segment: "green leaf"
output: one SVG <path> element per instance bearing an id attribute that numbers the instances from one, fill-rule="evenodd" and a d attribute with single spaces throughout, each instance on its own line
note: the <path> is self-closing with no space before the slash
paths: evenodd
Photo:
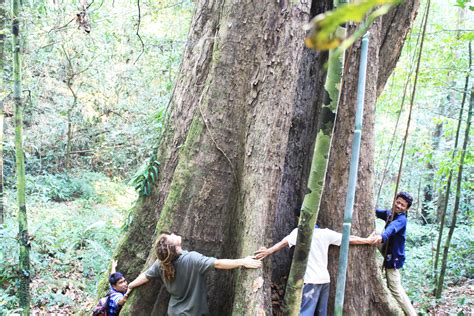
<path id="1" fill-rule="evenodd" d="M 371 13 L 373 19 L 388 12 L 391 7 L 401 2 L 400 0 L 367 0 L 357 3 L 351 3 L 344 5 L 342 5 L 334 10 L 321 14 L 312 19 L 310 23 L 310 34 L 305 40 L 306 46 L 319 50 L 327 50 L 336 48 L 345 40 L 337 32 L 339 26 L 345 24 L 350 21 L 359 23 L 365 19 L 369 12 L 379 6 L 383 6 Z"/>
<path id="2" fill-rule="evenodd" d="M 455 6 L 457 6 L 463 9 L 465 8 L 466 4 L 470 2 L 472 0 L 457 0 Z M 471 7 L 470 5 L 470 8 L 472 11 Z"/>
<path id="3" fill-rule="evenodd" d="M 470 41 L 474 40 L 474 32 L 467 32 L 463 34 L 460 38 L 462 40 Z M 474 10 L 471 8 L 474 8 L 474 7 L 470 7 L 471 10 Z"/>

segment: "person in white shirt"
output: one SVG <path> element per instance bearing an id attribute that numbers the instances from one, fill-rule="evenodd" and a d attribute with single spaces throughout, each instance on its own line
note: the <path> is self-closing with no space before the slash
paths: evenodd
<path id="1" fill-rule="evenodd" d="M 327 306 L 329 295 L 329 290 L 330 276 L 327 269 L 328 259 L 328 250 L 330 245 L 340 246 L 342 239 L 342 234 L 329 229 L 321 229 L 315 226 L 313 233 L 307 265 L 304 277 L 303 295 L 300 310 L 300 316 L 314 316 L 317 310 L 317 315 L 322 316 L 327 315 Z M 291 233 L 276 244 L 269 248 L 261 247 L 256 253 L 256 259 L 263 259 L 270 255 L 287 247 L 293 247 L 297 241 L 298 228 L 295 228 Z M 365 238 L 354 236 L 350 236 L 350 244 L 371 244 L 373 237 Z"/>

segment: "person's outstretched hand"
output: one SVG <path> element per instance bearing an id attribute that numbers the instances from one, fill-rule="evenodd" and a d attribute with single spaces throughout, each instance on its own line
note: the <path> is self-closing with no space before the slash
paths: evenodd
<path id="1" fill-rule="evenodd" d="M 242 259 L 242 265 L 243 267 L 252 269 L 261 268 L 262 266 L 262 262 L 259 260 L 255 259 L 255 257 L 249 256 L 247 257 Z"/>
<path id="2" fill-rule="evenodd" d="M 111 273 L 115 273 L 116 272 L 117 262 L 118 264 L 117 260 L 113 259 L 112 261 L 111 268 Z"/>
<path id="3" fill-rule="evenodd" d="M 370 244 L 375 245 L 382 243 L 382 236 L 377 234 L 374 232 L 368 237 Z"/>
<path id="4" fill-rule="evenodd" d="M 264 247 L 262 247 L 255 251 L 255 258 L 259 260 L 262 260 L 271 254 L 268 248 Z"/>

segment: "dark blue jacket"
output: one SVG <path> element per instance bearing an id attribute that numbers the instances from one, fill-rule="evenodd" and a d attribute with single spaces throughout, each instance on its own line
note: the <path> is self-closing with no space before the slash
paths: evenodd
<path id="1" fill-rule="evenodd" d="M 382 242 L 384 243 L 383 252 L 385 255 L 385 248 L 388 244 L 387 256 L 385 262 L 385 268 L 393 268 L 398 269 L 403 267 L 405 260 L 405 252 L 406 230 L 407 220 L 406 213 L 399 213 L 395 215 L 392 221 L 387 222 L 387 218 L 389 219 L 391 215 L 391 210 L 376 209 L 376 215 L 377 217 L 386 221 L 386 225 L 383 233 L 382 234 Z"/>
<path id="2" fill-rule="evenodd" d="M 123 298 L 125 293 L 120 292 L 116 290 L 111 286 L 110 285 L 108 304 L 107 315 L 110 316 L 116 316 L 120 314 L 120 309 L 121 311 L 122 306 L 118 304 L 118 300 L 119 301 Z"/>

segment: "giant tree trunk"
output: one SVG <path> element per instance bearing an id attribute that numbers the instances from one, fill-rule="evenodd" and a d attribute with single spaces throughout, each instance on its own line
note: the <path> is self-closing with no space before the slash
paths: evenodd
<path id="1" fill-rule="evenodd" d="M 255 1 L 239 2 L 200 0 L 197 4 L 180 73 L 173 96 L 166 130 L 158 150 L 158 159 L 161 164 L 160 176 L 150 196 L 141 199 L 136 207 L 133 222 L 119 249 L 119 268 L 131 279 L 156 258 L 152 247 L 156 234 L 163 230 L 175 231 L 183 236 L 185 247 L 211 256 L 236 258 L 252 254 L 259 246 L 271 244 L 290 232 L 294 224 L 293 209 L 300 206 L 304 194 L 315 134 L 317 106 L 322 100 L 325 54 L 316 54 L 303 47 L 303 25 L 314 15 L 331 7 L 330 1 L 317 1 L 294 4 L 284 1 Z M 274 267 L 273 280 L 278 281 L 288 272 L 288 257 L 278 262 L 267 259 L 264 270 L 216 271 L 209 273 L 209 302 L 212 315 L 272 315 L 270 284 Z M 132 315 L 164 315 L 168 296 L 159 281 L 154 281 L 135 291 L 124 310 Z M 394 16 L 393 24 L 386 24 L 388 44 L 387 51 L 393 52 L 394 38 L 398 44 L 402 43 L 414 10 L 412 5 L 410 18 Z M 398 58 L 397 54 L 386 57 L 391 60 L 388 73 Z M 383 302 L 382 292 L 374 292 L 373 298 Z M 368 282 L 358 284 L 360 289 L 370 291 Z M 367 217 L 364 225 L 372 227 L 373 217 Z M 363 261 L 368 266 L 375 265 L 372 253 L 371 261 Z M 387 30 L 394 27 L 401 30 L 392 33 Z M 376 278 L 371 285 L 382 284 Z M 380 65 L 375 62 L 372 67 L 376 68 Z"/>

